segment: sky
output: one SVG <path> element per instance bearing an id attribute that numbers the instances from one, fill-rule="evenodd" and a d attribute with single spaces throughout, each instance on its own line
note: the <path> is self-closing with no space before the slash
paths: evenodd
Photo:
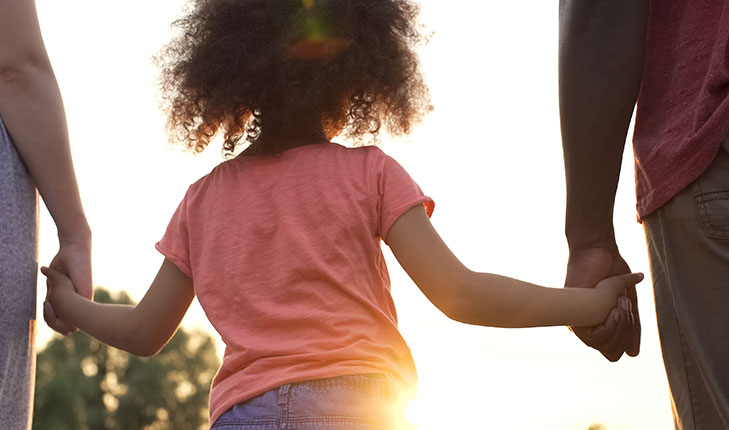
<path id="1" fill-rule="evenodd" d="M 381 147 L 400 162 L 437 205 L 431 221 L 454 253 L 471 269 L 502 274 L 546 286 L 562 287 L 568 254 L 563 232 L 565 194 L 557 101 L 557 2 L 526 0 L 519 2 L 487 2 L 468 0 L 422 0 L 422 21 L 433 34 L 429 44 L 421 48 L 421 59 L 435 109 L 409 138 L 386 143 Z M 150 58 L 170 37 L 169 23 L 178 16 L 185 2 L 179 0 L 73 1 L 37 0 L 43 34 L 64 98 L 74 159 L 85 209 L 93 234 L 94 284 L 114 290 L 125 290 L 140 301 L 163 260 L 154 248 L 188 186 L 222 160 L 219 145 L 196 157 L 168 146 L 155 88 L 156 70 Z M 449 320 L 430 304 L 402 270 L 385 246 L 402 331 L 412 350 L 420 377 L 418 397 L 409 409 L 409 417 L 422 430 L 453 428 L 524 430 L 583 430 L 598 422 L 612 430 L 667 429 L 672 427 L 669 399 L 661 357 L 649 278 L 638 286 L 639 308 L 644 329 L 641 355 L 610 364 L 597 352 L 586 347 L 564 327 L 528 329 L 501 329 L 467 326 Z M 642 226 L 635 222 L 632 153 L 627 144 L 616 204 L 616 236 L 623 255 L 634 271 L 649 272 Z M 41 209 L 40 263 L 47 264 L 56 252 L 56 232 L 48 213 Z M 182 324 L 212 330 L 196 301 Z M 41 347 L 51 335 L 51 330 L 40 322 L 38 340 Z M 46 288 L 39 277 L 39 295 L 42 299 Z"/>

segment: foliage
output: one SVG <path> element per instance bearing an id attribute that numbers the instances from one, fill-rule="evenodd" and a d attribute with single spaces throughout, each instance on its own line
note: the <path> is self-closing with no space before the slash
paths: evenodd
<path id="1" fill-rule="evenodd" d="M 210 385 L 219 364 L 212 337 L 207 333 L 180 329 L 162 351 L 155 357 L 137 357 L 104 344 L 80 332 L 64 337 L 57 334 L 37 356 L 36 390 L 33 428 L 39 430 L 137 430 L 203 429 L 208 427 L 208 411 L 207 404 Z M 133 303 L 124 292 L 113 298 L 107 290 L 96 289 L 95 300 L 100 302 L 126 304 Z"/>

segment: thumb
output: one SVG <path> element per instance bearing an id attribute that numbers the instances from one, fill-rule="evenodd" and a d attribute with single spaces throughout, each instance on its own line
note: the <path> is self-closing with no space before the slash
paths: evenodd
<path id="1" fill-rule="evenodd" d="M 640 283 L 644 278 L 644 274 L 641 272 L 631 273 L 622 275 L 618 275 L 621 282 L 626 288 L 633 287 L 638 283 Z"/>
<path id="2" fill-rule="evenodd" d="M 52 279 L 58 277 L 61 273 L 56 270 L 46 266 L 42 266 L 40 270 L 47 278 Z"/>
<path id="3" fill-rule="evenodd" d="M 52 288 L 56 282 L 63 281 L 65 275 L 61 272 L 55 269 L 49 267 L 43 266 L 41 269 L 41 273 L 47 277 L 47 284 L 49 288 Z"/>

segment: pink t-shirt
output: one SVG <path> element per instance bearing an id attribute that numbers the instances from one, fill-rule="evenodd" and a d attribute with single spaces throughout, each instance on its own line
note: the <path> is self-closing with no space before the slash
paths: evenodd
<path id="1" fill-rule="evenodd" d="M 643 79 L 638 101 L 634 139 L 637 191 L 637 206 L 639 217 L 644 217 L 660 207 L 699 176 L 715 158 L 721 143 L 729 131 L 729 3 L 724 0 L 650 0 Z"/>
<path id="2" fill-rule="evenodd" d="M 398 163 L 375 147 L 347 148 L 331 142 L 293 148 L 275 157 L 241 157 L 222 163 L 190 187 L 156 248 L 192 279 L 199 302 L 226 345 L 224 360 L 213 382 L 210 401 L 211 424 L 233 405 L 286 383 L 358 373 L 384 372 L 405 387 L 415 387 L 416 373 L 410 351 L 398 330 L 388 273 L 380 246 L 395 220 L 408 209 L 423 204 L 430 215 L 434 205 Z"/>

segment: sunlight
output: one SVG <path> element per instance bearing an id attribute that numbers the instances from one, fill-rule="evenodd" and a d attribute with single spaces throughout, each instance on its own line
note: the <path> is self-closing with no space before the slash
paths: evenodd
<path id="1" fill-rule="evenodd" d="M 471 415 L 458 413 L 463 409 L 456 404 L 457 399 L 453 397 L 449 397 L 452 401 L 443 402 L 443 397 L 431 396 L 426 399 L 418 397 L 411 402 L 406 408 L 405 417 L 411 424 L 413 429 L 422 430 L 440 430 L 450 428 L 462 429 L 469 428 L 481 428 Z M 482 414 L 483 410 L 473 411 L 478 415 Z M 505 428 L 500 425 L 493 428 Z"/>
<path id="2" fill-rule="evenodd" d="M 557 110 L 556 6 L 548 2 L 489 2 L 421 0 L 425 23 L 433 34 L 421 57 L 436 109 L 405 143 L 383 145 L 437 202 L 433 221 L 442 237 L 466 265 L 475 270 L 494 271 L 546 284 L 562 285 L 567 255 L 563 234 L 564 177 Z M 38 0 L 45 42 L 63 93 L 79 183 L 94 236 L 94 282 L 116 290 L 127 288 L 133 298 L 140 301 L 163 259 L 154 248 L 189 185 L 218 164 L 221 154 L 215 147 L 196 157 L 169 150 L 154 86 L 157 71 L 148 59 L 169 39 L 169 24 L 183 8 L 184 0 L 110 2 Z M 640 310 L 644 323 L 644 347 L 639 358 L 610 363 L 583 346 L 563 328 L 522 331 L 471 328 L 453 323 L 433 308 L 392 257 L 388 262 L 401 327 L 415 358 L 419 376 L 418 396 L 406 408 L 406 418 L 418 429 L 583 430 L 598 420 L 613 430 L 672 427 L 649 288 L 644 289 Z M 616 210 L 625 216 L 615 229 L 625 256 L 635 270 L 648 267 L 641 228 L 628 215 L 634 206 L 631 156 L 625 156 Z M 57 250 L 57 233 L 50 215 L 42 208 L 39 261 L 49 263 Z M 222 343 L 196 300 L 183 323 L 184 328 L 200 327 L 214 335 L 222 357 Z M 329 38 L 330 44 L 301 44 L 302 55 L 325 55 L 344 46 Z M 53 333 L 45 323 L 38 322 L 39 351 Z M 100 374 L 104 369 L 87 360 L 79 371 L 88 376 Z M 204 386 L 214 373 L 205 370 L 189 381 Z M 316 0 L 301 0 L 304 6 L 312 8 Z M 180 387 L 178 395 L 186 396 L 190 387 Z M 126 355 L 112 354 L 112 360 L 126 360 Z M 39 296 L 45 294 L 45 285 L 39 282 Z M 114 365 L 125 369 L 127 361 Z"/>

